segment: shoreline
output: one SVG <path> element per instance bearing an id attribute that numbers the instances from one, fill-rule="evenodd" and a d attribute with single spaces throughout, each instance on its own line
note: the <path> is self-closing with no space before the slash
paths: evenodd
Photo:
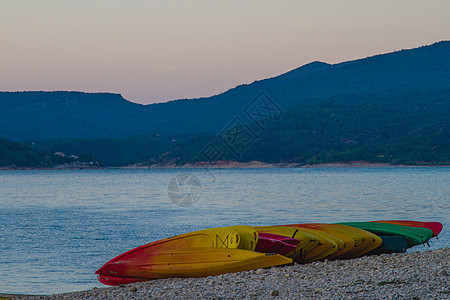
<path id="1" fill-rule="evenodd" d="M 130 284 L 116 287 L 94 288 L 90 290 L 42 296 L 9 295 L 13 299 L 194 299 L 315 299 L 423 299 L 448 299 L 450 292 L 450 247 L 430 251 L 394 254 L 384 254 L 353 259 L 317 262 L 269 268 L 237 273 L 231 273 L 200 278 L 170 278 Z"/>
<path id="2" fill-rule="evenodd" d="M 254 169 L 277 168 L 399 168 L 440 167 L 445 168 L 450 167 L 450 165 L 439 165 L 428 164 L 406 165 L 402 164 L 396 165 L 385 163 L 353 162 L 324 163 L 318 164 L 283 163 L 265 163 L 254 161 L 246 163 L 232 162 L 202 163 L 179 165 L 144 165 L 138 164 L 126 166 L 110 167 L 48 167 L 44 168 L 26 167 L 0 167 L 0 171 L 33 170 L 97 170 L 102 169 L 106 170 L 125 169 L 130 170 L 134 169 L 138 170 L 143 169 L 164 169 L 168 170 L 173 169 Z"/>

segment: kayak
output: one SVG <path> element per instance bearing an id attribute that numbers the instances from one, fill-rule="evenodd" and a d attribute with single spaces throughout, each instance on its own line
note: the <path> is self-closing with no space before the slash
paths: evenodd
<path id="1" fill-rule="evenodd" d="M 295 239 L 286 237 L 280 235 L 264 233 L 259 233 L 258 241 L 256 247 L 254 251 L 264 253 L 274 253 L 282 255 L 287 256 L 292 253 L 296 250 L 296 245 L 300 244 L 300 240 Z"/>
<path id="2" fill-rule="evenodd" d="M 96 271 L 99 281 L 108 285 L 116 285 L 148 280 L 157 279 L 179 277 L 198 277 L 213 276 L 226 273 L 238 272 L 289 264 L 292 263 L 292 259 L 276 254 L 272 254 L 260 253 L 248 250 L 225 248 L 190 248 L 186 249 L 178 249 L 170 251 L 160 251 L 149 254 L 131 258 L 126 260 L 120 260 L 109 262 Z"/>
<path id="3" fill-rule="evenodd" d="M 339 224 L 345 225 L 369 231 L 379 236 L 401 236 L 405 238 L 408 244 L 408 248 L 420 244 L 426 243 L 431 238 L 433 233 L 430 229 L 426 228 L 409 227 L 401 225 L 391 224 L 372 222 L 344 222 Z"/>
<path id="4" fill-rule="evenodd" d="M 418 221 L 400 220 L 381 220 L 377 221 L 370 221 L 372 222 L 394 224 L 412 227 L 425 228 L 431 229 L 433 233 L 432 237 L 436 237 L 441 232 L 443 228 L 443 224 L 442 224 L 438 222 L 422 222 Z"/>
<path id="5" fill-rule="evenodd" d="M 254 250 L 258 237 L 256 230 L 249 226 L 242 225 L 238 226 L 222 227 L 208 229 L 187 233 L 164 239 L 149 243 L 133 249 L 121 254 L 107 262 L 107 263 L 95 273 L 107 276 L 112 275 L 107 273 L 102 273 L 101 270 L 107 265 L 117 263 L 120 265 L 125 265 L 134 259 L 140 259 L 144 257 L 150 257 L 155 255 L 155 253 L 164 253 L 181 249 L 209 248 L 213 249 L 218 248 L 237 249 Z M 121 275 L 124 277 L 130 277 L 127 275 Z M 109 280 L 108 282 L 113 282 L 113 280 Z M 113 275 L 120 276 L 116 274 L 111 274 Z M 117 277 L 112 279 L 117 280 Z"/>

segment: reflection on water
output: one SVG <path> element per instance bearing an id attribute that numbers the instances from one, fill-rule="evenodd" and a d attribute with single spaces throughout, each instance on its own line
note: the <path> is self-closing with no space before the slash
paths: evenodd
<path id="1" fill-rule="evenodd" d="M 101 285 L 96 280 L 94 271 L 111 258 L 125 251 L 148 242 L 185 232 L 211 227 L 241 224 L 258 225 L 307 222 L 325 222 L 358 221 L 377 219 L 408 219 L 444 222 L 444 230 L 439 240 L 432 240 L 431 249 L 450 246 L 450 235 L 446 229 L 450 227 L 450 168 L 313 168 L 309 169 L 238 169 L 214 170 L 78 170 L 0 171 L 0 293 L 23 293 L 46 294 L 87 289 Z M 178 207 L 168 197 L 168 183 L 178 173 L 190 173 L 199 179 L 202 188 L 200 200 L 192 207 Z M 427 250 L 422 245 L 413 250 Z M 181 186 L 179 193 L 184 193 Z"/>

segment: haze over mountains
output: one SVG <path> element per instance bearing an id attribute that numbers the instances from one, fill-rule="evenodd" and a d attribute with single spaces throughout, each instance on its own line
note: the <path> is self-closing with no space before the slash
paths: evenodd
<path id="1" fill-rule="evenodd" d="M 99 157 L 109 165 L 120 165 L 140 162 L 149 163 L 191 163 L 208 159 L 199 154 L 214 140 L 218 147 L 226 148 L 226 155 L 219 157 L 240 161 L 259 160 L 267 162 L 323 162 L 361 160 L 395 163 L 415 162 L 434 163 L 450 163 L 449 127 L 450 111 L 450 41 L 446 41 L 427 46 L 332 65 L 320 62 L 314 62 L 275 77 L 236 87 L 213 97 L 188 100 L 178 100 L 160 104 L 142 105 L 129 102 L 117 94 L 99 93 L 91 94 L 76 92 L 0 92 L 0 138 L 15 141 L 33 141 L 40 150 L 79 152 Z M 230 129 L 247 129 L 244 146 L 230 145 Z"/>

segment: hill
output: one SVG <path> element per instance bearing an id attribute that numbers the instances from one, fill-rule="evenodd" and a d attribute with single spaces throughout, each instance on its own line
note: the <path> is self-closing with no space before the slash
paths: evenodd
<path id="1" fill-rule="evenodd" d="M 129 102 L 117 94 L 99 93 L 92 94 L 76 92 L 0 92 L 0 137 L 11 140 L 81 138 L 111 138 L 142 134 L 179 134 L 216 133 L 232 119 L 241 113 L 261 90 L 268 95 L 284 110 L 290 110 L 303 104 L 320 102 L 336 95 L 395 90 L 426 90 L 432 88 L 450 88 L 450 41 L 444 41 L 428 46 L 370 57 L 363 59 L 332 65 L 316 62 L 301 67 L 276 77 L 239 86 L 219 95 L 207 98 L 178 100 L 160 104 L 142 105 Z"/>

